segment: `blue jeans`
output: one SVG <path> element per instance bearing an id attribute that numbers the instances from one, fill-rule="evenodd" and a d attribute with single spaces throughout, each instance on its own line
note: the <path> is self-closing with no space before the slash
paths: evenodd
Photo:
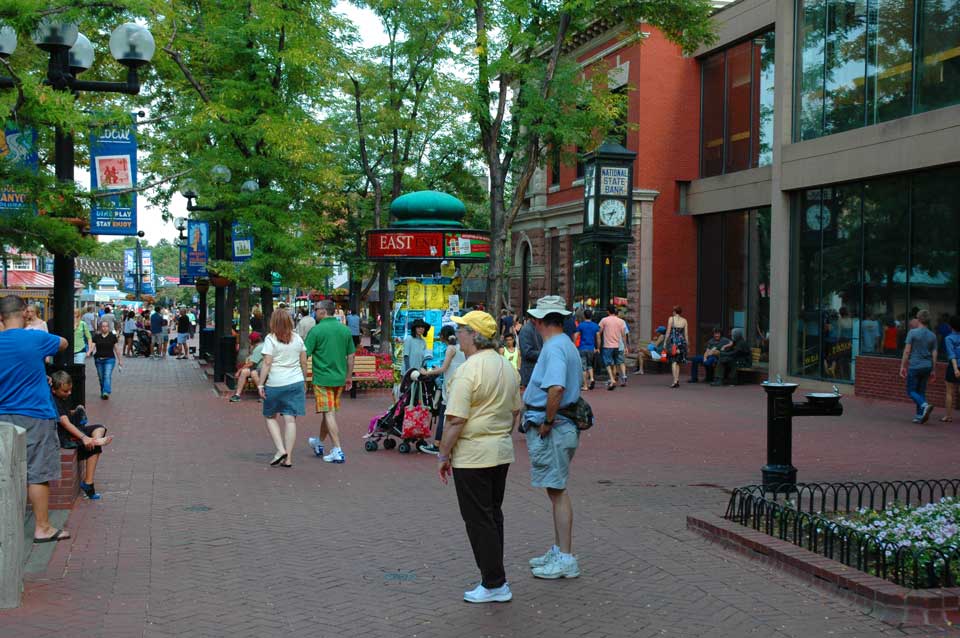
<path id="1" fill-rule="evenodd" d="M 111 382 L 113 370 L 116 364 L 116 359 L 112 357 L 110 358 L 95 358 L 95 364 L 100 384 L 101 394 L 110 394 L 112 389 Z"/>
<path id="2" fill-rule="evenodd" d="M 699 366 L 702 364 L 706 369 L 706 374 L 705 381 L 710 382 L 714 376 L 714 369 L 718 362 L 718 357 L 714 355 L 705 358 L 701 355 L 699 355 L 689 358 L 691 365 L 691 381 L 695 381 L 698 380 L 699 372 Z"/>
<path id="3" fill-rule="evenodd" d="M 907 393 L 917 406 L 917 416 L 922 415 L 922 409 L 926 402 L 925 394 L 928 380 L 932 370 L 908 370 L 906 382 L 907 386 Z"/>

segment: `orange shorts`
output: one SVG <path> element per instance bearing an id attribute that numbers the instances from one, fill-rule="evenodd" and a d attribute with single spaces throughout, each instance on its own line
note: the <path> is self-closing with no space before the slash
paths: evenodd
<path id="1" fill-rule="evenodd" d="M 343 387 L 332 387 L 314 386 L 315 404 L 317 413 L 324 413 L 335 412 L 339 410 L 341 406 L 341 398 Z"/>

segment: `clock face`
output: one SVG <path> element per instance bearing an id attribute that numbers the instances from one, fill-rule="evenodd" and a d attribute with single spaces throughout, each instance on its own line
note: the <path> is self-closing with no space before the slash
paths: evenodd
<path id="1" fill-rule="evenodd" d="M 826 206 L 815 204 L 806 209 L 806 224 L 811 230 L 818 231 L 830 226 L 832 218 L 831 212 Z"/>
<path id="2" fill-rule="evenodd" d="M 608 199 L 600 203 L 599 214 L 600 222 L 606 226 L 621 227 L 625 225 L 626 217 L 626 205 L 622 200 Z"/>

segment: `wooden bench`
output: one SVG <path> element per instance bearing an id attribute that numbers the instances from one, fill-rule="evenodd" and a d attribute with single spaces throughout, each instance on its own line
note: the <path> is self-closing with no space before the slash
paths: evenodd
<path id="1" fill-rule="evenodd" d="M 373 355 L 359 355 L 354 357 L 354 367 L 352 377 L 352 386 L 350 392 L 351 398 L 356 398 L 357 394 L 357 385 L 361 382 L 374 382 L 378 380 L 377 374 L 377 358 Z"/>

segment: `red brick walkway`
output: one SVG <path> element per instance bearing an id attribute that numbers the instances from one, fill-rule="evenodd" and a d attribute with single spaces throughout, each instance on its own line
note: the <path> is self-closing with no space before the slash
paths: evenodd
<path id="1" fill-rule="evenodd" d="M 91 419 L 106 423 L 118 438 L 103 457 L 97 482 L 103 501 L 78 503 L 68 522 L 75 540 L 59 544 L 46 574 L 29 578 L 22 609 L 0 613 L 0 638 L 55 636 L 456 636 L 873 636 L 904 635 L 815 588 L 713 546 L 684 529 L 688 512 L 723 511 L 727 495 L 717 487 L 756 482 L 764 453 L 763 392 L 758 388 L 666 387 L 666 376 L 650 376 L 614 392 L 595 390 L 591 397 L 601 424 L 584 437 L 574 465 L 575 545 L 584 575 L 576 581 L 546 582 L 532 579 L 524 563 L 552 542 L 547 498 L 528 486 L 524 445 L 519 438 L 505 504 L 508 575 L 516 595 L 512 604 L 472 607 L 459 598 L 478 578 L 451 487 L 439 485 L 432 456 L 363 452 L 361 436 L 370 417 L 387 406 L 388 395 L 371 391 L 346 404 L 341 420 L 345 432 L 347 464 L 327 465 L 307 454 L 306 437 L 316 432 L 316 416 L 300 420 L 300 455 L 293 470 L 270 469 L 271 446 L 255 401 L 232 404 L 216 397 L 194 362 L 134 360 L 115 376 L 115 393 L 108 403 L 94 398 L 95 382 L 89 383 Z M 845 417 L 796 421 L 795 460 L 802 480 L 955 476 L 960 426 L 911 426 L 908 406 L 850 399 Z"/>

